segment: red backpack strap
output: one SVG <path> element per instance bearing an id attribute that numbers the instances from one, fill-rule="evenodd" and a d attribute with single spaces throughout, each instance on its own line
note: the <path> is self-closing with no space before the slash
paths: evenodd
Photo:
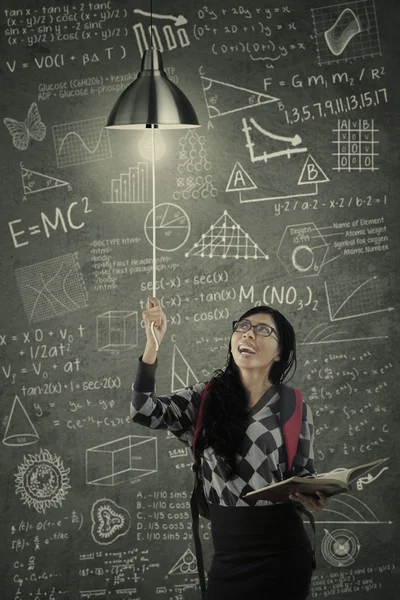
<path id="1" fill-rule="evenodd" d="M 287 455 L 287 466 L 288 472 L 292 470 L 293 460 L 297 452 L 299 438 L 302 420 L 303 402 L 303 396 L 301 390 L 282 384 L 281 387 L 281 408 L 280 412 L 281 418 L 281 422 Z"/>
<path id="2" fill-rule="evenodd" d="M 193 447 L 192 445 L 194 457 L 196 461 L 195 446 L 196 442 L 199 434 L 202 428 L 202 421 L 203 407 L 204 401 L 208 393 L 211 386 L 211 380 L 205 386 L 201 394 L 199 409 L 195 428 L 195 432 L 193 440 Z"/>

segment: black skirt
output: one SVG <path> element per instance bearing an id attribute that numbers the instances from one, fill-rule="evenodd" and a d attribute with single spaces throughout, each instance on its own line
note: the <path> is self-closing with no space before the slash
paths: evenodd
<path id="1" fill-rule="evenodd" d="M 312 547 L 302 518 L 294 505 L 284 504 L 256 507 L 226 507 L 211 504 L 211 528 L 214 553 L 208 576 L 206 600 L 242 600 L 247 597 L 253 600 L 304 600 L 309 593 L 313 566 Z"/>

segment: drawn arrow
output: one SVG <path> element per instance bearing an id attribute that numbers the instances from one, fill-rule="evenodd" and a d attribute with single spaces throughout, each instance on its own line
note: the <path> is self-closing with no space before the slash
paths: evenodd
<path id="1" fill-rule="evenodd" d="M 151 13 L 138 9 L 134 9 L 133 13 L 137 13 L 140 14 L 144 16 L 162 19 L 165 19 L 174 21 L 176 26 L 181 26 L 187 24 L 187 19 L 182 15 L 177 16 L 179 17 L 175 17 L 171 15 L 162 15 L 154 13 L 151 16 Z"/>

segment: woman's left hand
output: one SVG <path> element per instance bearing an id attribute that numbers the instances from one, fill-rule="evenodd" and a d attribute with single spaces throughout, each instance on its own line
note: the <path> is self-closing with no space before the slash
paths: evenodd
<path id="1" fill-rule="evenodd" d="M 330 503 L 330 499 L 321 492 L 315 492 L 319 496 L 319 500 L 310 495 L 298 493 L 289 496 L 290 499 L 299 501 L 303 504 L 305 508 L 312 512 L 318 512 L 324 509 Z"/>

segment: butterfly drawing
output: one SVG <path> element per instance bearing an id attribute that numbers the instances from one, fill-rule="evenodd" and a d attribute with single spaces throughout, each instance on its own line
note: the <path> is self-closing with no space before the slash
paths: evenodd
<path id="1" fill-rule="evenodd" d="M 4 118 L 4 123 L 8 129 L 12 137 L 14 146 L 20 150 L 26 150 L 29 144 L 30 138 L 31 138 L 37 141 L 42 141 L 46 134 L 46 127 L 42 121 L 39 112 L 36 102 L 33 102 L 30 107 L 27 118 L 22 122 L 9 118 Z"/>

